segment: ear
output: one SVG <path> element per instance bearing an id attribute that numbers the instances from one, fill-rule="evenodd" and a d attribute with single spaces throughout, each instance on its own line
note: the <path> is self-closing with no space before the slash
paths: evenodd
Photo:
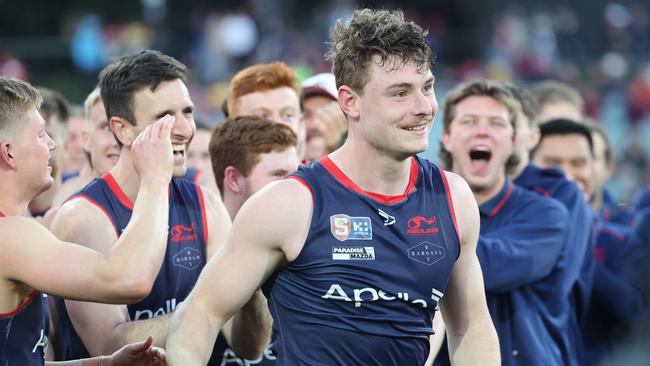
<path id="1" fill-rule="evenodd" d="M 445 150 L 450 151 L 450 146 L 449 148 L 450 140 L 450 136 L 448 132 L 444 131 L 443 132 L 441 138 L 442 146 Z"/>
<path id="2" fill-rule="evenodd" d="M 348 120 L 353 119 L 359 119 L 359 108 L 358 103 L 359 97 L 357 93 L 349 87 L 343 84 L 338 90 L 338 98 L 339 104 L 341 108 L 345 115 L 349 117 Z"/>
<path id="3" fill-rule="evenodd" d="M 223 186 L 225 191 L 227 189 L 235 193 L 241 193 L 244 188 L 243 183 L 244 185 L 243 179 L 244 177 L 238 169 L 232 166 L 227 166 L 224 171 L 224 179 Z"/>
<path id="4" fill-rule="evenodd" d="M 4 165 L 12 169 L 16 169 L 16 162 L 12 152 L 14 146 L 8 141 L 2 141 L 0 144 L 0 164 Z"/>
<path id="5" fill-rule="evenodd" d="M 87 125 L 82 129 L 81 134 L 81 139 L 83 150 L 87 152 L 90 152 L 89 138 L 88 135 L 88 127 Z"/>
<path id="6" fill-rule="evenodd" d="M 122 118 L 114 116 L 110 119 L 109 123 L 113 132 L 118 140 L 122 145 L 130 147 L 135 139 L 133 126 L 129 122 Z"/>
<path id="7" fill-rule="evenodd" d="M 541 137 L 541 133 L 539 127 L 536 126 L 531 130 L 529 143 L 528 148 L 529 151 L 533 149 L 539 144 Z"/>

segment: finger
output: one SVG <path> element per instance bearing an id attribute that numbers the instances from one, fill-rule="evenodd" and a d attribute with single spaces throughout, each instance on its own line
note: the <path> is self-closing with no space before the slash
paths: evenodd
<path id="1" fill-rule="evenodd" d="M 152 136 L 156 138 L 163 138 L 164 136 L 163 132 L 164 134 L 163 128 L 164 130 L 167 126 L 171 126 L 175 118 L 168 114 L 167 114 L 154 123 L 155 128 L 152 132 Z"/>
<path id="2" fill-rule="evenodd" d="M 151 346 L 153 342 L 153 338 L 151 336 L 146 339 L 146 340 L 129 344 L 123 347 L 123 350 L 129 354 L 139 354 L 146 351 Z"/>
<path id="3" fill-rule="evenodd" d="M 174 117 L 170 115 L 166 115 L 162 121 L 162 123 L 161 127 L 157 136 L 164 139 L 164 138 L 171 137 L 171 132 L 173 125 L 175 121 L 175 117 Z"/>

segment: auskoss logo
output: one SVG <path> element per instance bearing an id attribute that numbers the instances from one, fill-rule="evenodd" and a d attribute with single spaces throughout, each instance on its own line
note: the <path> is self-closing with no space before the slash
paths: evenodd
<path id="1" fill-rule="evenodd" d="M 355 307 L 361 307 L 362 303 L 367 302 L 372 302 L 381 300 L 388 301 L 392 301 L 397 300 L 407 302 L 424 308 L 428 308 L 428 304 L 426 300 L 417 298 L 413 299 L 407 291 L 401 292 L 397 292 L 396 296 L 392 296 L 380 289 L 369 287 L 358 289 L 344 290 L 342 286 L 338 284 L 332 284 L 326 293 L 321 298 L 329 300 L 340 300 L 353 303 Z M 432 288 L 432 296 L 431 298 L 437 302 L 442 296 L 442 292 Z"/>

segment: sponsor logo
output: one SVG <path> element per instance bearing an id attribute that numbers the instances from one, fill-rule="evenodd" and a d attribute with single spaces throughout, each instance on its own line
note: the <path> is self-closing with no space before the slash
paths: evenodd
<path id="1" fill-rule="evenodd" d="M 220 365 L 221 366 L 235 365 L 242 366 L 258 365 L 264 362 L 266 365 L 266 359 L 271 361 L 276 360 L 276 356 L 269 345 L 264 351 L 258 358 L 253 360 L 249 360 L 243 359 L 237 356 L 232 349 L 228 348 L 224 350 L 222 361 Z"/>
<path id="2" fill-rule="evenodd" d="M 441 260 L 445 257 L 445 251 L 444 247 L 425 241 L 407 250 L 409 259 L 413 260 L 420 263 L 427 265 L 432 265 L 437 262 Z"/>
<path id="3" fill-rule="evenodd" d="M 384 211 L 380 209 L 378 209 L 378 214 L 383 218 L 384 222 L 384 226 L 389 226 L 395 224 L 396 220 L 394 216 L 390 215 Z"/>
<path id="4" fill-rule="evenodd" d="M 396 300 L 405 302 L 425 308 L 428 308 L 428 304 L 426 300 L 412 297 L 407 291 L 397 293 L 393 295 L 389 294 L 383 290 L 375 288 L 368 287 L 357 289 L 352 289 L 347 291 L 339 284 L 332 284 L 326 293 L 321 298 L 329 300 L 338 300 L 353 303 L 355 307 L 361 307 L 363 303 L 379 301 L 394 301 Z M 433 288 L 433 294 L 441 294 L 441 292 Z"/>
<path id="5" fill-rule="evenodd" d="M 36 353 L 40 346 L 41 347 L 43 348 L 44 353 L 48 345 L 48 338 L 46 334 L 45 336 L 44 329 L 40 329 L 40 336 L 33 348 L 31 353 Z"/>
<path id="6" fill-rule="evenodd" d="M 172 298 L 165 301 L 165 306 L 157 309 L 148 309 L 136 310 L 134 316 L 132 320 L 136 320 L 149 319 L 165 315 L 174 311 L 178 304 L 176 299 Z"/>
<path id="7" fill-rule="evenodd" d="M 343 214 L 338 214 L 330 217 L 331 231 L 334 237 L 339 241 L 354 240 L 372 240 L 372 228 L 371 219 L 368 217 L 353 217 Z"/>
<path id="8" fill-rule="evenodd" d="M 184 248 L 178 253 L 172 257 L 173 265 L 182 268 L 189 270 L 196 269 L 202 262 L 202 255 L 200 251 L 194 248 Z"/>
<path id="9" fill-rule="evenodd" d="M 181 224 L 175 225 L 169 230 L 170 237 L 171 237 L 170 241 L 173 243 L 178 243 L 180 242 L 196 240 L 197 238 L 196 228 L 196 224 L 192 223 L 190 227 L 185 226 Z"/>
<path id="10" fill-rule="evenodd" d="M 435 215 L 434 215 L 429 218 L 422 216 L 415 216 L 409 219 L 407 223 L 407 234 L 415 236 L 419 236 L 428 235 L 439 232 L 439 228 L 437 226 L 437 219 Z"/>
<path id="11" fill-rule="evenodd" d="M 374 247 L 332 247 L 332 260 L 342 260 L 346 261 L 355 260 L 375 260 L 375 252 Z"/>

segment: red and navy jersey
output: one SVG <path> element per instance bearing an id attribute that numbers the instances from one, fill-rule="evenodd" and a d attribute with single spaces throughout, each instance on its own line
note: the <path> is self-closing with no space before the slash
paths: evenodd
<path id="1" fill-rule="evenodd" d="M 127 306 L 129 321 L 146 319 L 162 316 L 173 311 L 176 307 L 189 294 L 206 262 L 206 247 L 208 240 L 208 229 L 203 194 L 199 186 L 184 178 L 173 178 L 169 187 L 169 229 L 167 249 L 161 269 L 153 285 L 151 293 L 142 301 Z M 109 218 L 118 236 L 124 231 L 132 215 L 133 203 L 122 190 L 109 172 L 89 184 L 70 199 L 85 199 L 100 208 Z M 70 351 L 64 353 L 63 358 L 68 359 L 86 357 L 87 353 L 75 332 L 68 316 L 60 316 L 67 334 L 62 336 L 71 342 L 62 346 Z"/>
<path id="2" fill-rule="evenodd" d="M 7 313 L 0 313 L 0 366 L 44 365 L 44 354 L 48 343 L 49 319 L 47 296 L 36 291 L 32 291 L 15 310 Z M 6 216 L 0 211 L 0 218 Z"/>
<path id="3" fill-rule="evenodd" d="M 43 365 L 45 349 L 48 343 L 49 323 L 48 303 L 46 295 L 39 292 L 33 291 L 16 309 L 8 313 L 0 313 L 0 365 L 5 366 Z"/>
<path id="4" fill-rule="evenodd" d="M 364 191 L 351 180 L 326 156 L 319 161 L 301 167 L 291 176 L 309 188 L 313 197 L 313 211 L 309 232 L 301 252 L 296 259 L 277 271 L 263 286 L 274 322 L 276 365 L 421 365 L 427 359 L 434 312 L 447 287 L 451 272 L 460 252 L 460 243 L 449 189 L 444 172 L 430 162 L 413 157 L 408 188 L 402 196 L 386 196 Z"/>

